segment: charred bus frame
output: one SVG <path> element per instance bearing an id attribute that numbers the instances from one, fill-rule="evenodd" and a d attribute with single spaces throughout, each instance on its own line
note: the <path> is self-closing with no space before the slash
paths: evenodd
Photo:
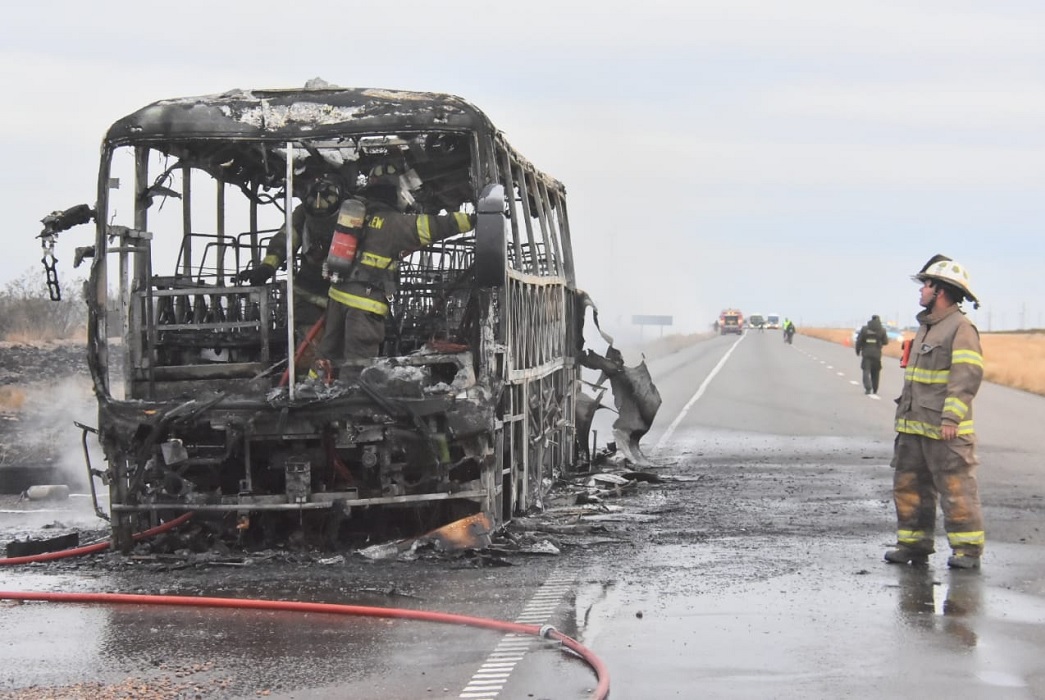
<path id="1" fill-rule="evenodd" d="M 442 94 L 334 87 L 324 84 L 296 90 L 253 90 L 156 102 L 112 124 L 102 144 L 93 247 L 77 250 L 77 257 L 93 257 L 87 292 L 89 311 L 88 357 L 99 405 L 97 433 L 108 465 L 88 471 L 108 485 L 114 545 L 126 552 L 135 531 L 186 511 L 198 512 L 219 530 L 246 537 L 300 525 L 335 540 L 345 523 L 377 519 L 417 531 L 481 512 L 494 527 L 540 503 L 550 477 L 586 459 L 586 439 L 577 430 L 581 336 L 587 299 L 576 288 L 564 186 L 521 157 L 481 111 L 458 97 Z M 355 184 L 371 162 L 393 153 L 410 167 L 416 213 L 475 211 L 477 229 L 433 245 L 403 259 L 383 350 L 353 383 L 314 384 L 287 370 L 297 342 L 292 333 L 293 265 L 265 285 L 238 284 L 236 273 L 259 261 L 267 240 L 289 216 L 298 183 L 321 172 L 335 172 Z M 44 239 L 67 227 L 58 216 Z"/>

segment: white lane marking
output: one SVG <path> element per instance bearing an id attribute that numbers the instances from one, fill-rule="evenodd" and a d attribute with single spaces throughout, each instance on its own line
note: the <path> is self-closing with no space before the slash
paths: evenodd
<path id="1" fill-rule="evenodd" d="M 684 418 L 690 409 L 703 394 L 713 378 L 716 376 L 737 346 L 746 336 L 742 334 L 738 338 L 724 355 L 702 383 L 695 394 L 687 403 L 676 418 L 669 426 L 654 447 L 654 452 L 659 452 L 670 438 L 677 427 Z"/>
<path id="2" fill-rule="evenodd" d="M 533 636 L 508 633 L 501 640 L 459 695 L 461 699 L 475 700 L 496 698 L 503 689 L 516 665 L 535 644 L 542 641 Z M 575 571 L 563 570 L 552 574 L 533 595 L 515 622 L 522 624 L 547 624 L 556 609 L 571 590 L 576 576 Z"/>
<path id="3" fill-rule="evenodd" d="M 815 361 L 819 361 L 821 365 L 826 365 L 826 369 L 834 369 L 833 365 L 827 365 L 825 360 L 821 360 L 811 353 L 804 353 Z M 849 384 L 856 386 L 861 386 L 861 381 L 850 379 Z M 879 395 L 872 394 L 868 397 L 875 400 L 881 400 Z M 835 374 L 840 377 L 845 378 L 845 373 L 840 371 Z"/>

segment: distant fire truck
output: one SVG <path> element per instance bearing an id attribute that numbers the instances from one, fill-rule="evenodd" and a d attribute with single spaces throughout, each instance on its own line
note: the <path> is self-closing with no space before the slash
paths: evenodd
<path id="1" fill-rule="evenodd" d="M 736 309 L 726 309 L 721 312 L 717 325 L 719 333 L 723 335 L 731 333 L 742 334 L 744 321 L 744 317 L 742 312 Z"/>

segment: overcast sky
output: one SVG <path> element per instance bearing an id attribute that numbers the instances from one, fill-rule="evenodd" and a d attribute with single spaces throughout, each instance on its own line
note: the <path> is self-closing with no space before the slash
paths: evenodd
<path id="1" fill-rule="evenodd" d="M 42 275 L 39 220 L 50 211 L 93 200 L 101 136 L 114 120 L 158 99 L 246 88 L 299 87 L 315 76 L 343 86 L 393 88 L 455 93 L 484 110 L 521 153 L 567 186 L 579 286 L 592 294 L 607 325 L 625 330 L 634 314 L 672 315 L 671 333 L 705 330 L 723 306 L 789 316 L 801 325 L 853 325 L 875 313 L 908 324 L 918 308 L 913 274 L 933 253 L 945 253 L 967 265 L 983 307 L 970 314 L 983 331 L 1045 326 L 1045 2 L 1036 1 L 676 0 L 493 3 L 444 0 L 348 2 L 85 2 L 40 0 L 6 7 L 1 27 L 0 200 L 9 244 L 0 261 L 0 285 L 31 271 Z M 57 252 L 62 279 L 72 279 L 72 248 L 89 243 L 87 226 L 62 234 Z"/>

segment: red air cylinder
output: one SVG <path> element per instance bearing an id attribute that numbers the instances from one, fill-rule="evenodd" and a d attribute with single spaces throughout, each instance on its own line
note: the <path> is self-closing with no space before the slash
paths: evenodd
<path id="1" fill-rule="evenodd" d="M 349 273 L 356 257 L 359 243 L 363 230 L 366 210 L 364 203 L 357 199 L 349 198 L 342 203 L 339 211 L 326 261 L 324 265 L 324 272 L 327 277 L 335 281 Z"/>
<path id="2" fill-rule="evenodd" d="M 902 352 L 902 356 L 900 362 L 900 367 L 905 368 L 908 364 L 913 343 L 913 339 L 904 339 L 901 344 Z"/>

